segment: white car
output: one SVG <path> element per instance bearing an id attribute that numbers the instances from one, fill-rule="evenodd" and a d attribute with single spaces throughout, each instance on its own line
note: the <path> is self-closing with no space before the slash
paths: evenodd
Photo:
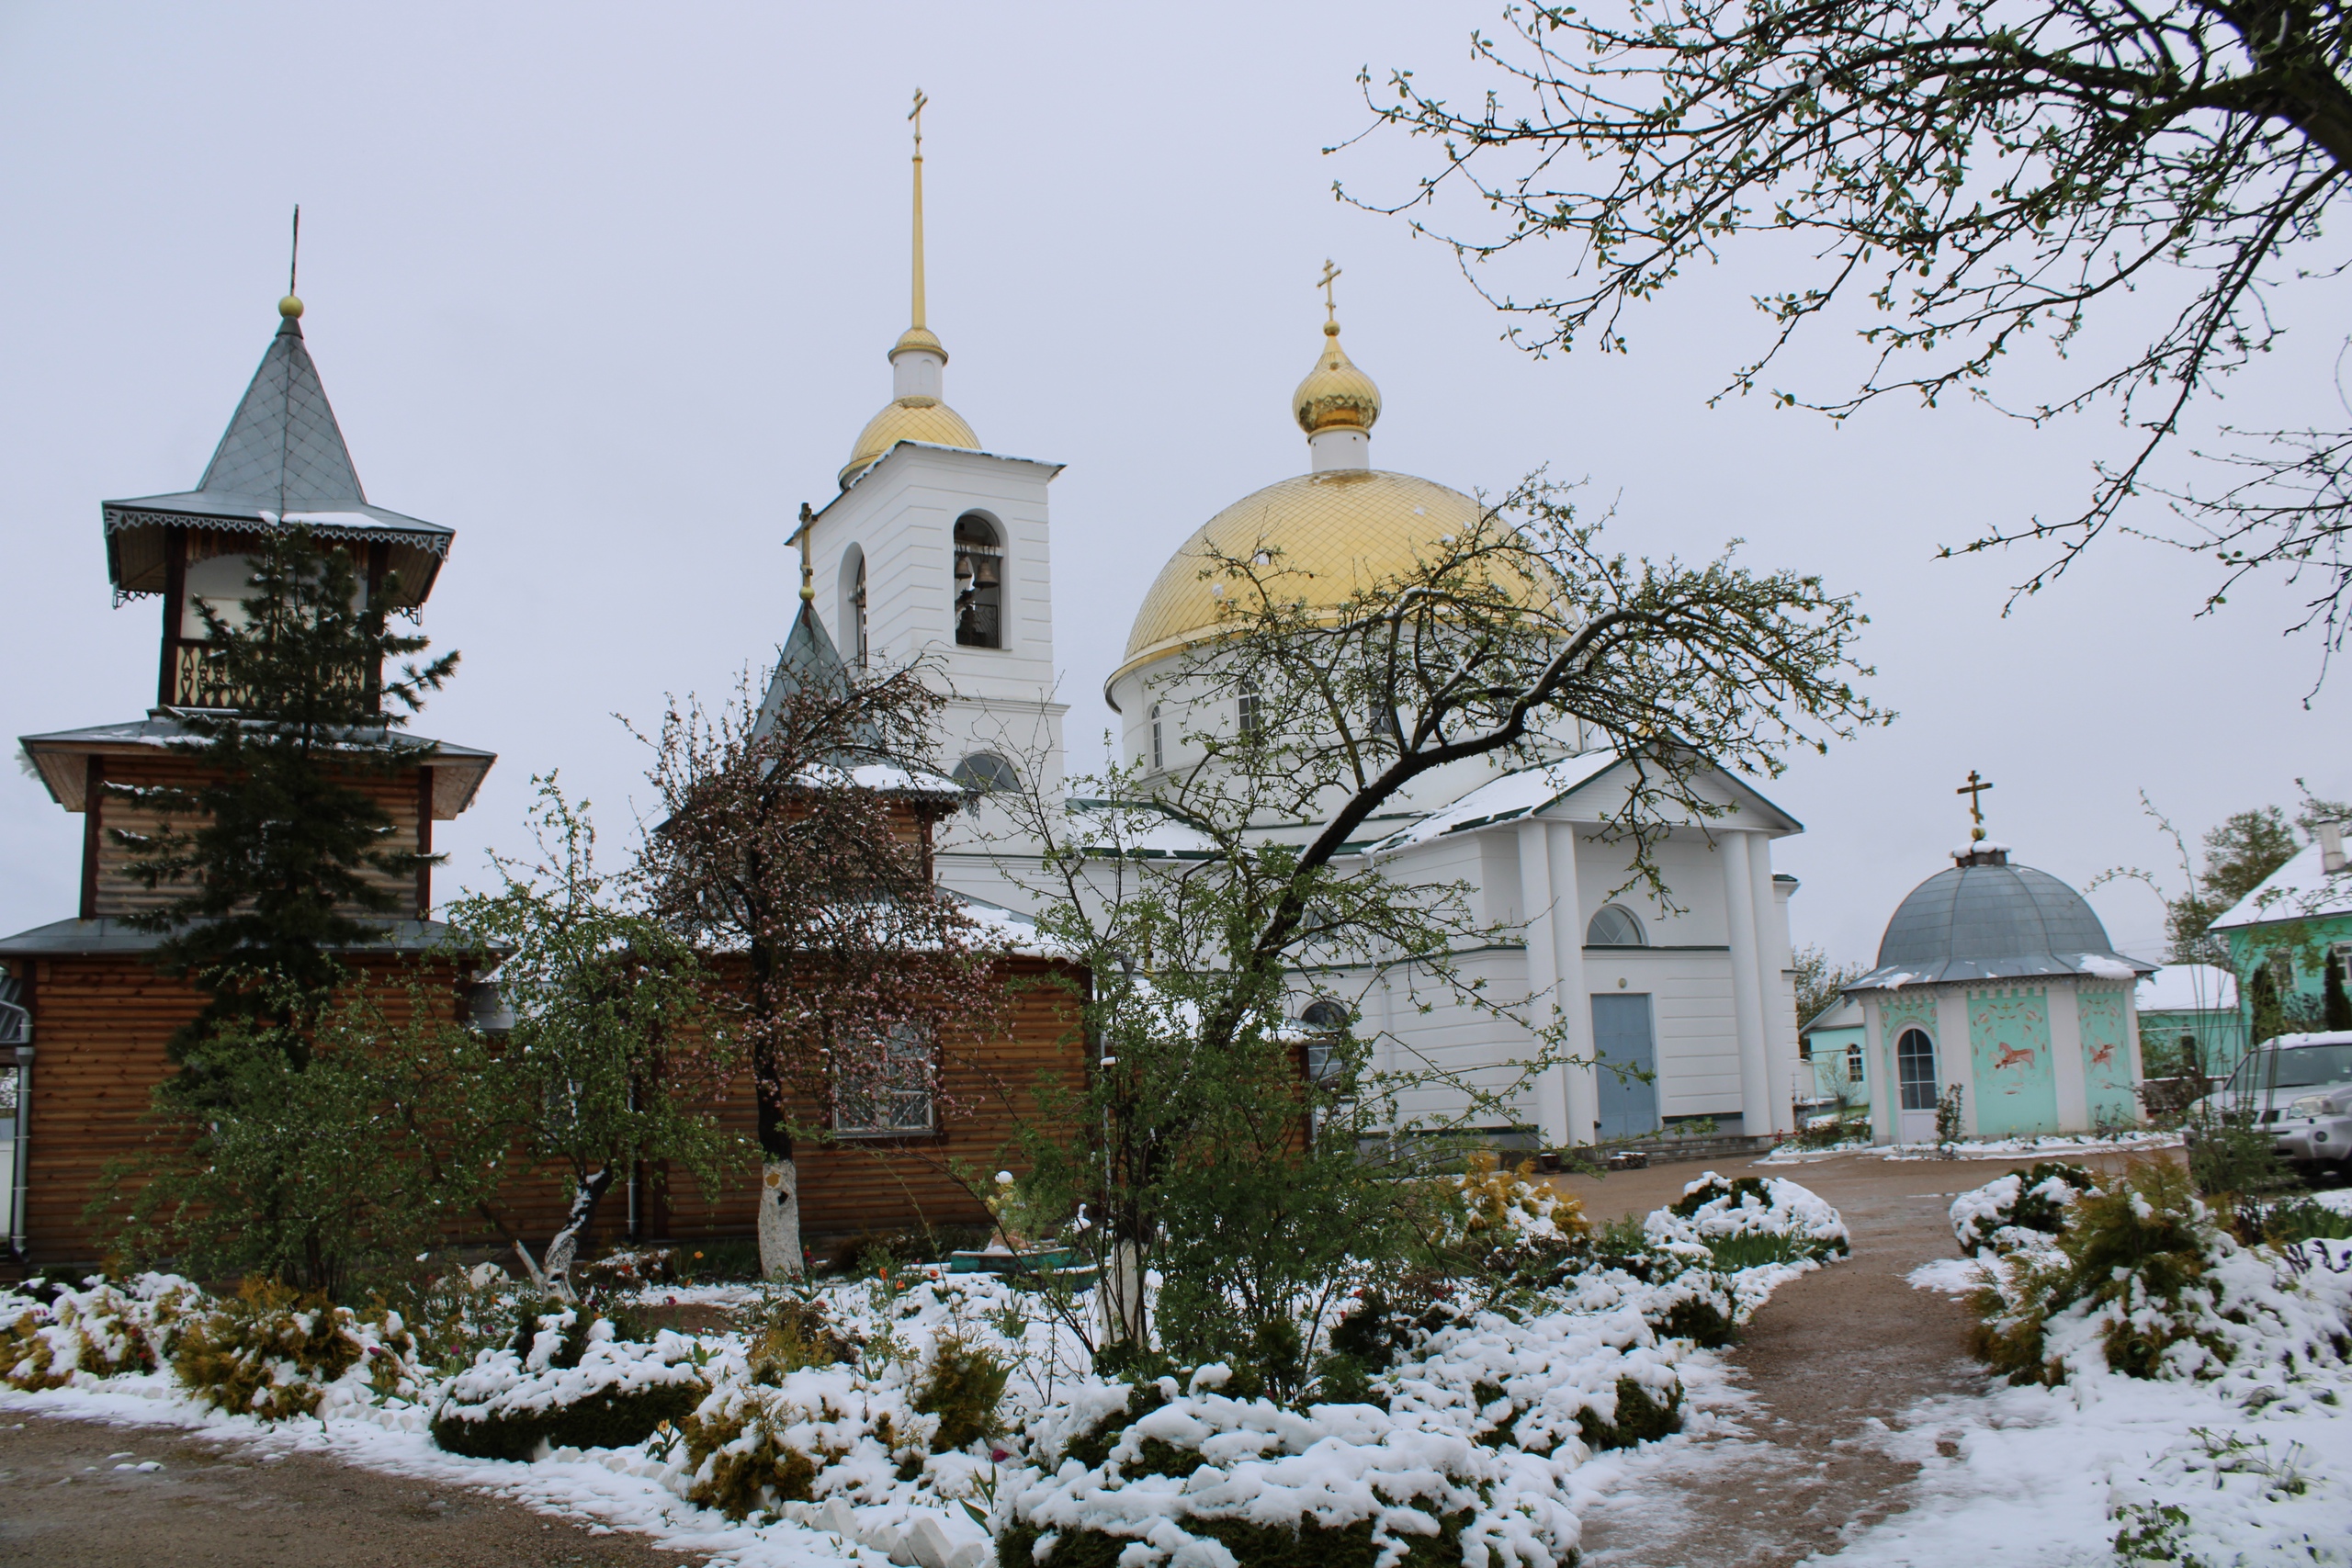
<path id="1" fill-rule="evenodd" d="M 2201 1102 L 2200 1109 L 2212 1115 L 2251 1114 L 2254 1123 L 2274 1135 L 2278 1156 L 2310 1172 L 2332 1168 L 2338 1176 L 2352 1176 L 2352 1031 L 2281 1035 L 2264 1042 L 2243 1059 L 2223 1086 Z"/>

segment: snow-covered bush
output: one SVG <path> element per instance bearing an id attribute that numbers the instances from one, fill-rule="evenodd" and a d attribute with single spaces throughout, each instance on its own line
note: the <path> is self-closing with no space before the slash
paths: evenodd
<path id="1" fill-rule="evenodd" d="M 1969 1300 L 1979 1320 L 1971 1336 L 1977 1354 L 2013 1381 L 2057 1384 L 2105 1371 L 2138 1378 L 2205 1379 L 2247 1364 L 2338 1365 L 2352 1352 L 2352 1280 L 2312 1263 L 2300 1249 L 2341 1245 L 2312 1240 L 2283 1249 L 2245 1247 L 2229 1236 L 2194 1193 L 2188 1173 L 2167 1162 L 2132 1169 L 2123 1180 L 2077 1198 L 2054 1247 L 2014 1250 Z"/>
<path id="2" fill-rule="evenodd" d="M 213 1408 L 274 1421 L 317 1413 L 323 1404 L 365 1404 L 379 1398 L 413 1397 L 419 1392 L 415 1341 L 396 1312 L 369 1319 L 330 1303 L 322 1293 L 305 1295 L 265 1277 L 249 1278 L 234 1301 L 219 1301 L 187 1316 L 169 1352 L 173 1373 L 183 1387 Z"/>
<path id="3" fill-rule="evenodd" d="M 1849 1248 L 1849 1234 L 1836 1210 L 1807 1189 L 1789 1179 L 1744 1177 L 1729 1180 L 1711 1170 L 1686 1186 L 1682 1196 L 1671 1206 L 1653 1212 L 1645 1222 L 1645 1231 L 1655 1244 L 1695 1244 L 1703 1247 L 1721 1267 L 1736 1269 L 1765 1264 L 1820 1260 L 1844 1255 Z"/>
<path id="4" fill-rule="evenodd" d="M 2024 1247 L 2047 1247 L 2064 1229 L 2073 1206 L 2082 1195 L 2099 1191 L 2096 1177 L 2083 1166 L 2046 1160 L 2022 1173 L 2011 1172 L 1959 1196 L 1951 1202 L 1950 1216 L 1957 1242 L 1964 1254 L 1976 1257 L 1988 1251 L 2004 1254 Z"/>
<path id="5" fill-rule="evenodd" d="M 1573 1551 L 1577 1524 L 1557 1499 L 1558 1469 L 1551 1462 L 1369 1404 L 1317 1405 L 1305 1412 L 1221 1394 L 1230 1371 L 1212 1363 L 1182 1385 L 1172 1377 L 1134 1386 L 1094 1384 L 1072 1392 L 1060 1430 L 1040 1429 L 1040 1463 L 1006 1496 L 998 1540 L 1001 1563 L 1120 1564 L 1125 1568 L 1179 1562 L 1453 1568 L 1467 1561 L 1549 1565 Z"/>
<path id="6" fill-rule="evenodd" d="M 541 1444 L 584 1448 L 625 1446 L 642 1442 L 667 1422 L 680 1421 L 702 1401 L 707 1386 L 694 1359 L 695 1342 L 666 1330 L 650 1343 L 621 1340 L 612 1321 L 573 1305 L 529 1315 L 511 1345 L 481 1352 L 470 1366 L 450 1380 L 430 1426 L 435 1441 L 445 1450 L 471 1457 L 524 1460 L 536 1456 Z"/>
<path id="7" fill-rule="evenodd" d="M 1590 1230 L 1577 1198 L 1537 1178 L 1532 1160 L 1507 1168 L 1493 1153 L 1473 1155 L 1464 1173 L 1432 1179 L 1428 1187 L 1432 1197 L 1437 1240 L 1441 1246 L 1498 1247 L 1569 1240 L 1585 1235 Z"/>
<path id="8" fill-rule="evenodd" d="M 179 1277 L 150 1273 L 119 1284 L 93 1276 L 80 1289 L 51 1282 L 0 1294 L 0 1382 L 25 1391 L 64 1386 L 80 1374 L 100 1377 L 151 1371 L 179 1322 L 202 1297 L 196 1287 Z"/>
<path id="9" fill-rule="evenodd" d="M 804 1368 L 783 1375 L 772 1385 L 721 1375 L 717 1387 L 680 1423 L 686 1445 L 688 1499 L 738 1518 L 789 1502 L 841 1495 L 854 1504 L 881 1503 L 901 1473 L 919 1468 L 937 1436 L 939 1420 L 913 1411 L 901 1386 L 885 1387 L 847 1367 Z"/>

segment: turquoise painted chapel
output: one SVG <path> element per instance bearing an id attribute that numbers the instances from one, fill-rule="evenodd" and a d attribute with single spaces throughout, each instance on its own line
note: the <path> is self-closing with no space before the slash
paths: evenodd
<path id="1" fill-rule="evenodd" d="M 1977 839 L 1953 855 L 1953 865 L 1921 883 L 1903 900 L 1887 925 L 1875 967 L 1845 989 L 1861 1008 L 1872 1079 L 1872 1129 L 1876 1142 L 1933 1142 L 1938 1095 L 1951 1085 L 1962 1086 L 1962 1125 L 1966 1135 L 1989 1137 L 2084 1131 L 2137 1123 L 2142 1116 L 2134 1089 L 2141 1076 L 2134 991 L 2137 980 L 2158 966 L 2114 953 L 2101 921 L 2077 891 L 2046 872 L 2009 863 L 2007 848 Z"/>

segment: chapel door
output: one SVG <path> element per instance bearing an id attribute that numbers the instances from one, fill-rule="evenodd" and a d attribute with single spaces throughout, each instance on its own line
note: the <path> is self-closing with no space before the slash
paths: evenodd
<path id="1" fill-rule="evenodd" d="M 1596 994 L 1591 998 L 1597 1060 L 1599 1139 L 1605 1141 L 1639 1136 L 1657 1131 L 1659 1126 L 1656 1077 L 1657 1058 L 1650 995 L 1637 993 Z"/>
<path id="2" fill-rule="evenodd" d="M 1935 1048 L 1931 1036 L 1919 1028 L 1906 1028 L 1898 1038 L 1896 1055 L 1898 1107 L 1897 1142 L 1905 1144 L 1924 1144 L 1935 1141 L 1939 1083 Z"/>

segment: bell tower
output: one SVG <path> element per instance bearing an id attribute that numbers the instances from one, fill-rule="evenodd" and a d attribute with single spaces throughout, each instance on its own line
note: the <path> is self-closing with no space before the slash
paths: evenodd
<path id="1" fill-rule="evenodd" d="M 950 693 L 941 737 L 941 764 L 978 795 L 1019 775 L 1057 791 L 1061 783 L 1063 704 L 1055 701 L 1047 487 L 1061 465 L 988 453 L 967 422 L 944 400 L 947 352 L 926 321 L 921 114 L 927 101 L 919 91 L 909 118 L 913 124 L 910 323 L 889 350 L 894 399 L 865 426 L 838 478 L 839 492 L 802 524 L 814 604 L 836 629 L 835 642 L 849 663 L 931 657 Z M 958 827 L 943 828 L 943 855 Z"/>

